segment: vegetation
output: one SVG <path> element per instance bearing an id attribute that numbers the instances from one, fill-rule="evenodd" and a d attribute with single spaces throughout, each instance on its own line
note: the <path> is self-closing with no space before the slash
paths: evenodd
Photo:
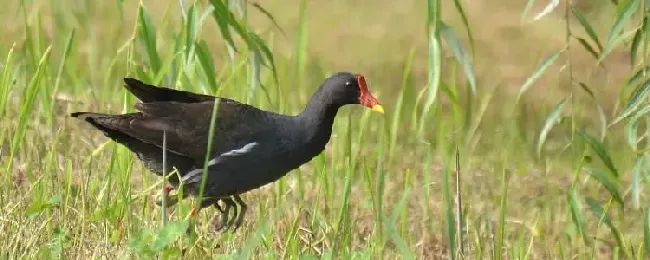
<path id="1" fill-rule="evenodd" d="M 580 259 L 603 258 L 646 259 L 650 253 L 650 198 L 646 195 L 650 174 L 650 74 L 650 3 L 641 0 L 539 1 L 403 1 L 270 1 L 262 3 L 241 0 L 165 1 L 134 1 L 22 0 L 4 2 L 0 12 L 3 25 L 0 44 L 0 236 L 1 258 L 168 258 L 325 259 L 438 259 Z M 122 77 L 135 77 L 149 83 L 232 98 L 269 110 L 296 115 L 325 77 L 335 71 L 362 72 L 387 111 L 384 116 L 356 107 L 346 108 L 336 120 L 334 134 L 326 152 L 280 181 L 244 195 L 250 207 L 246 223 L 237 233 L 216 233 L 217 210 L 203 209 L 195 223 L 185 220 L 193 201 L 187 200 L 163 213 L 154 203 L 163 181 L 145 170 L 129 151 L 68 116 L 71 111 L 87 110 L 116 113 L 130 111 L 136 100 L 121 87 Z"/>

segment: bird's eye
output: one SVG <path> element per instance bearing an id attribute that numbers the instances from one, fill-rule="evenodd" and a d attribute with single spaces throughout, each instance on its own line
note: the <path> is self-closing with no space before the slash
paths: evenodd
<path id="1" fill-rule="evenodd" d="M 344 83 L 346 84 L 344 85 L 349 86 L 353 84 L 349 81 L 348 81 Z"/>

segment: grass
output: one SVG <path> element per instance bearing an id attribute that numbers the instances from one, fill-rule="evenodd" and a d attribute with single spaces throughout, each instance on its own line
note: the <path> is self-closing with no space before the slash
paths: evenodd
<path id="1" fill-rule="evenodd" d="M 643 259 L 650 253 L 650 216 L 646 192 L 648 176 L 648 83 L 644 69 L 647 65 L 647 37 L 641 27 L 645 1 L 570 1 L 536 21 L 531 21 L 547 3 L 489 5 L 487 1 L 470 2 L 412 1 L 395 6 L 393 2 L 300 1 L 255 5 L 241 1 L 123 1 L 25 0 L 8 3 L 0 12 L 5 27 L 0 45 L 0 223 L 1 258 L 180 258 L 236 258 L 435 259 L 439 258 L 518 259 L 620 258 Z M 183 220 L 193 204 L 189 199 L 168 210 L 166 223 L 154 200 L 163 182 L 145 170 L 127 149 L 111 142 L 85 124 L 67 116 L 71 111 L 130 112 L 136 100 L 121 87 L 122 77 L 136 77 L 146 82 L 199 92 L 225 96 L 269 110 L 291 114 L 298 114 L 320 82 L 330 73 L 342 70 L 362 72 L 388 112 L 383 116 L 352 105 L 341 110 L 334 126 L 334 134 L 325 152 L 278 182 L 243 195 L 250 208 L 244 226 L 235 234 L 215 232 L 216 209 L 202 210 L 196 223 Z M 456 204 L 458 194 L 462 194 L 462 204 Z M 197 231 L 186 235 L 187 227 Z"/>

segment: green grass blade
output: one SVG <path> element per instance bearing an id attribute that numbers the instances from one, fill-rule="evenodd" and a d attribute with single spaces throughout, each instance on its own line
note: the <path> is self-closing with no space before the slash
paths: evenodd
<path id="1" fill-rule="evenodd" d="M 614 237 L 619 248 L 623 249 L 624 253 L 628 250 L 625 250 L 626 247 L 623 241 L 620 233 L 616 227 L 612 222 L 610 218 L 605 211 L 598 201 L 592 198 L 586 197 L 586 202 L 594 216 L 604 223 L 609 227 L 611 232 Z"/>
<path id="2" fill-rule="evenodd" d="M 271 70 L 275 84 L 279 84 L 279 80 L 277 74 L 277 70 L 275 65 L 275 61 L 271 50 L 268 46 L 258 35 L 251 32 L 249 36 L 257 47 L 261 53 L 264 58 L 265 59 L 261 59 L 262 64 L 269 66 Z M 270 65 L 266 64 L 265 61 L 269 61 Z"/>
<path id="3" fill-rule="evenodd" d="M 639 209 L 640 205 L 639 199 L 640 200 L 641 181 L 649 172 L 650 162 L 646 154 L 637 157 L 634 165 L 632 171 L 631 189 L 632 203 L 634 209 Z"/>
<path id="4" fill-rule="evenodd" d="M 219 107 L 220 99 L 215 98 L 211 115 L 210 124 L 208 132 L 208 139 L 207 143 L 206 152 L 203 164 L 203 169 L 200 187 L 197 201 L 195 205 L 196 209 L 200 208 L 201 202 L 203 201 L 203 197 L 207 182 L 207 178 L 209 165 L 209 160 L 210 160 L 214 137 L 215 133 Z"/>
<path id="5" fill-rule="evenodd" d="M 650 92 L 650 80 L 646 80 L 643 84 L 637 87 L 632 93 L 627 101 L 625 106 L 623 110 L 609 125 L 610 126 L 614 125 L 631 115 L 646 98 Z"/>
<path id="6" fill-rule="evenodd" d="M 212 15 L 220 30 L 221 35 L 228 45 L 235 50 L 236 49 L 232 35 L 229 25 L 231 23 L 229 19 L 230 19 L 230 12 L 225 4 L 220 0 L 211 0 L 209 1 L 214 8 Z"/>
<path id="7" fill-rule="evenodd" d="M 260 60 L 261 64 L 270 66 L 275 83 L 277 84 L 279 80 L 278 81 L 277 71 L 273 55 L 268 46 L 257 34 L 248 30 L 246 26 L 239 22 L 225 4 L 219 0 L 210 0 L 210 2 L 215 8 L 213 12 L 213 16 L 219 27 L 223 37 L 228 43 L 228 44 L 234 48 L 234 42 L 232 38 L 232 35 L 229 30 L 231 27 L 242 39 L 251 52 L 261 52 L 263 59 Z"/>
<path id="8" fill-rule="evenodd" d="M 554 11 L 559 5 L 559 0 L 551 0 L 538 14 L 533 17 L 533 21 L 536 21 L 541 19 Z"/>
<path id="9" fill-rule="evenodd" d="M 635 33 L 630 46 L 630 65 L 633 66 L 636 64 L 636 59 L 639 47 L 642 39 L 644 35 L 643 30 L 639 29 Z"/>
<path id="10" fill-rule="evenodd" d="M 385 162 L 382 159 L 384 155 L 384 150 L 382 145 L 376 154 L 377 154 L 376 168 L 374 177 L 370 174 L 372 173 L 371 169 L 366 169 L 364 172 L 368 173 L 366 178 L 369 185 L 369 190 L 372 196 L 373 193 L 372 184 L 374 179 L 376 189 L 374 201 L 375 201 L 375 207 L 374 212 L 376 216 L 377 226 L 380 227 L 378 235 L 378 243 L 383 246 L 386 242 L 384 229 L 382 228 L 385 224 L 384 222 L 385 218 L 384 213 L 384 198 L 386 182 L 386 175 L 387 173 L 384 167 Z M 384 136 L 382 133 L 382 141 Z"/>
<path id="11" fill-rule="evenodd" d="M 176 241 L 182 236 L 184 235 L 186 231 L 190 226 L 188 221 L 181 221 L 169 223 L 162 228 L 157 234 L 155 238 L 152 242 L 151 246 L 154 252 L 162 252 L 166 248 Z"/>
<path id="12" fill-rule="evenodd" d="M 521 14 L 520 19 L 520 23 L 523 24 L 525 23 L 526 18 L 534 6 L 535 0 L 528 0 L 524 9 Z"/>
<path id="13" fill-rule="evenodd" d="M 591 46 L 584 38 L 576 37 L 578 41 L 583 47 L 583 48 L 588 52 L 597 60 L 599 56 L 598 52 L 591 47 Z"/>
<path id="14" fill-rule="evenodd" d="M 145 7 L 141 5 L 139 9 L 138 21 L 139 27 L 139 38 L 145 50 L 148 55 L 149 60 L 152 71 L 149 75 L 155 75 L 161 70 L 162 62 L 160 56 L 158 55 L 157 48 L 156 30 L 151 17 L 149 13 L 146 11 Z"/>
<path id="15" fill-rule="evenodd" d="M 202 40 L 199 44 L 198 42 L 195 47 L 196 55 L 206 76 L 209 85 L 211 90 L 215 94 L 218 90 L 219 86 L 217 82 L 216 68 L 206 42 Z"/>
<path id="16" fill-rule="evenodd" d="M 305 72 L 307 64 L 308 54 L 308 45 L 309 37 L 308 39 L 309 32 L 308 28 L 309 22 L 309 17 L 307 11 L 307 0 L 301 0 L 299 8 L 299 25 L 297 29 L 297 34 L 295 37 L 295 47 L 293 57 L 295 64 L 294 64 L 296 72 L 294 78 L 295 82 L 293 83 L 300 86 L 303 84 L 303 76 Z"/>
<path id="17" fill-rule="evenodd" d="M 476 82 L 471 62 L 465 50 L 462 46 L 452 28 L 441 21 L 440 26 L 440 35 L 447 43 L 451 47 L 453 52 L 456 59 L 462 66 L 469 82 L 470 87 L 472 94 L 476 95 Z"/>
<path id="18" fill-rule="evenodd" d="M 603 144 L 585 132 L 583 131 L 578 131 L 577 134 L 583 138 L 589 145 L 592 149 L 598 156 L 605 165 L 611 172 L 618 179 L 619 174 L 609 154 L 605 148 L 604 148 Z"/>
<path id="19" fill-rule="evenodd" d="M 427 25 L 429 30 L 429 34 L 436 32 L 437 32 L 437 27 L 439 22 L 442 20 L 441 15 L 441 1 L 439 0 L 427 0 Z"/>
<path id="20" fill-rule="evenodd" d="M 255 252 L 258 247 L 265 242 L 265 238 L 268 234 L 270 218 L 261 218 L 263 219 L 261 224 L 250 237 L 246 239 L 240 251 L 235 255 L 234 259 L 252 259 L 252 256 Z"/>
<path id="21" fill-rule="evenodd" d="M 620 44 L 625 42 L 631 38 L 633 38 L 636 32 L 636 30 L 633 30 L 626 32 L 622 35 L 621 36 L 616 38 L 614 43 L 613 44 L 604 46 L 604 50 L 602 51 L 600 56 L 595 65 L 597 66 L 602 64 L 601 63 L 608 57 L 609 54 L 617 49 Z"/>
<path id="22" fill-rule="evenodd" d="M 169 195 L 167 192 L 167 184 L 168 186 L 167 177 L 169 170 L 167 167 L 167 149 L 168 151 L 167 144 L 167 131 L 163 130 L 162 159 L 162 170 L 163 176 L 161 186 L 162 201 L 161 206 L 161 211 L 162 227 L 166 226 L 168 221 L 168 201 Z"/>
<path id="23" fill-rule="evenodd" d="M 457 144 L 456 146 L 455 159 L 455 171 L 453 171 L 455 174 L 455 214 L 457 245 L 457 252 L 461 258 L 466 255 L 465 251 L 463 233 L 463 223 L 465 222 L 463 216 L 463 202 L 461 190 L 461 184 L 462 186 L 461 177 L 460 154 L 459 149 Z"/>
<path id="24" fill-rule="evenodd" d="M 394 108 L 393 115 L 391 121 L 390 131 L 389 152 L 389 161 L 393 161 L 392 160 L 397 142 L 397 137 L 399 133 L 399 127 L 402 122 L 400 119 L 402 115 L 402 112 L 404 104 L 404 99 L 405 93 L 409 84 L 409 80 L 411 77 L 411 73 L 413 62 L 415 55 L 415 49 L 411 49 L 407 58 L 405 62 L 405 66 L 403 72 L 401 84 L 401 88 Z"/>
<path id="25" fill-rule="evenodd" d="M 643 67 L 637 71 L 635 73 L 627 82 L 628 87 L 629 86 L 633 85 L 639 80 L 646 76 L 649 71 L 650 73 L 650 65 Z"/>
<path id="26" fill-rule="evenodd" d="M 496 260 L 501 260 L 504 256 L 503 252 L 504 252 L 506 225 L 506 220 L 505 222 L 507 211 L 508 193 L 509 179 L 509 175 L 506 169 L 502 169 L 501 191 L 500 198 L 499 215 L 498 224 L 498 228 L 496 236 L 496 241 L 493 254 L 494 254 Z"/>
<path id="27" fill-rule="evenodd" d="M 440 85 L 441 69 L 441 53 L 440 46 L 438 38 L 434 32 L 429 35 L 429 53 L 428 76 L 428 87 L 427 89 L 428 95 L 424 105 L 420 119 L 418 131 L 418 136 L 421 137 L 423 136 L 424 128 L 426 124 L 426 119 L 429 115 L 431 107 L 436 100 L 438 91 Z"/>
<path id="28" fill-rule="evenodd" d="M 583 241 L 586 245 L 591 245 L 587 236 L 585 216 L 583 214 L 584 208 L 580 199 L 580 196 L 576 188 L 572 188 L 569 192 L 568 200 L 570 208 L 572 220 L 574 225 L 582 237 Z"/>
<path id="29" fill-rule="evenodd" d="M 567 103 L 567 102 L 573 97 L 569 96 L 556 105 L 545 121 L 544 126 L 540 132 L 539 138 L 537 144 L 537 155 L 540 156 L 542 148 L 546 140 L 548 134 L 555 124 L 559 123 L 561 115 L 564 109 L 564 107 Z"/>
<path id="30" fill-rule="evenodd" d="M 254 7 L 256 9 L 261 13 L 270 21 L 271 21 L 274 26 L 279 30 L 282 35 L 286 35 L 285 34 L 281 27 L 277 22 L 274 16 L 268 10 L 261 6 L 261 4 L 254 2 L 247 1 L 247 3 Z"/>
<path id="31" fill-rule="evenodd" d="M 525 82 L 520 89 L 515 103 L 519 103 L 521 97 L 535 82 L 538 79 L 544 74 L 546 70 L 558 60 L 561 54 L 565 50 L 561 50 L 547 57 L 543 63 L 539 66 Z"/>
<path id="32" fill-rule="evenodd" d="M 458 246 L 456 243 L 456 234 L 454 212 L 454 204 L 452 200 L 452 186 L 451 182 L 453 178 L 451 176 L 453 171 L 446 167 L 443 171 L 442 187 L 444 211 L 445 223 L 445 229 L 447 237 L 447 242 L 449 246 L 449 254 L 451 259 L 456 259 L 457 255 L 456 251 Z"/>
<path id="33" fill-rule="evenodd" d="M 600 136 L 600 140 L 604 140 L 607 133 L 607 117 L 603 108 L 600 104 L 597 104 L 597 109 L 598 115 L 600 122 L 600 131 L 601 135 Z"/>
<path id="34" fill-rule="evenodd" d="M 462 22 L 466 29 L 467 33 L 467 35 L 472 53 L 474 53 L 475 49 L 474 40 L 466 13 L 463 7 L 462 2 L 458 0 L 454 0 L 454 5 L 456 9 L 456 10 L 461 17 Z"/>
<path id="35" fill-rule="evenodd" d="M 618 38 L 621 34 L 624 28 L 628 21 L 637 10 L 639 1 L 637 0 L 630 0 L 617 14 L 614 24 L 610 30 L 608 38 L 605 45 L 607 49 L 612 49 L 614 43 L 618 42 Z"/>
<path id="36" fill-rule="evenodd" d="M 582 82 L 578 82 L 578 84 L 581 88 L 583 90 L 593 99 L 595 99 L 595 97 L 594 93 L 586 84 Z"/>
<path id="37" fill-rule="evenodd" d="M 386 215 L 383 216 L 385 220 L 384 225 L 385 233 L 389 235 L 391 239 L 396 246 L 398 251 L 403 258 L 404 259 L 416 259 L 415 257 L 407 245 L 407 244 L 399 233 L 394 224 L 397 220 L 400 214 L 404 211 L 407 204 L 410 193 L 409 189 L 403 191 L 401 198 L 393 209 L 390 216 L 386 221 Z"/>
<path id="38" fill-rule="evenodd" d="M 599 50 L 602 51 L 603 47 L 595 31 L 588 21 L 580 11 L 574 6 L 576 5 L 570 5 L 571 12 L 578 21 L 592 41 L 595 42 L 598 47 Z"/>
<path id="39" fill-rule="evenodd" d="M 650 208 L 647 208 L 646 210 L 646 214 L 644 218 L 644 228 L 643 226 L 644 232 L 643 231 L 644 240 L 644 246 L 646 253 L 646 254 L 650 255 Z"/>
<path id="40" fill-rule="evenodd" d="M 400 235 L 392 221 L 384 221 L 384 227 L 385 231 L 384 232 L 388 234 L 393 242 L 397 250 L 403 259 L 417 259 L 412 253 L 406 242 Z"/>
<path id="41" fill-rule="evenodd" d="M 340 205 L 338 215 L 336 222 L 336 237 L 338 238 L 334 244 L 333 249 L 336 256 L 340 255 L 342 251 L 344 256 L 351 248 L 347 247 L 348 238 L 347 238 L 350 234 L 349 226 L 350 208 L 350 198 L 352 183 L 352 171 L 349 167 L 346 171 L 344 190 L 344 193 Z"/>
<path id="42" fill-rule="evenodd" d="M 3 68 L 2 78 L 0 80 L 0 118 L 4 118 L 5 113 L 7 104 L 11 90 L 13 78 L 12 72 L 14 55 L 14 49 L 15 45 L 14 43 L 10 49 L 9 49 Z"/>
<path id="43" fill-rule="evenodd" d="M 633 33 L 636 34 L 636 30 L 634 30 L 629 33 L 623 33 L 623 31 L 628 22 L 635 12 L 637 11 L 638 7 L 639 0 L 630 0 L 617 14 L 614 24 L 610 30 L 608 38 L 601 53 L 601 55 L 596 64 L 599 64 L 621 43 L 626 39 Z"/>
<path id="44" fill-rule="evenodd" d="M 10 156 L 7 170 L 10 170 L 13 160 L 14 155 L 19 148 L 22 141 L 24 141 L 25 134 L 30 117 L 34 111 L 34 104 L 40 89 L 39 86 L 47 70 L 47 62 L 50 56 L 51 50 L 51 44 L 43 54 L 40 59 L 35 74 L 31 79 L 25 91 L 24 97 L 20 108 L 17 131 L 15 131 L 13 140 L 11 145 Z"/>
<path id="45" fill-rule="evenodd" d="M 117 8 L 120 19 L 122 22 L 124 19 L 124 4 L 125 0 L 118 0 L 117 2 L 116 0 L 117 6 Z"/>
<path id="46" fill-rule="evenodd" d="M 642 24 L 641 27 L 645 32 L 643 32 L 647 35 L 650 30 L 650 16 L 646 13 L 643 18 Z M 642 2 L 644 7 L 646 8 L 646 11 L 650 5 L 650 4 L 647 0 L 644 2 Z"/>
<path id="47" fill-rule="evenodd" d="M 261 83 L 260 72 L 261 74 L 261 64 L 262 60 L 260 56 L 260 51 L 252 51 L 248 57 L 249 59 L 249 73 L 248 71 L 249 79 L 249 84 L 248 82 L 249 89 L 247 97 L 247 102 L 253 100 L 255 94 L 262 84 Z M 268 99 L 269 103 L 273 103 L 270 97 Z M 267 95 L 269 93 L 265 91 Z"/>
<path id="48" fill-rule="evenodd" d="M 586 168 L 585 170 L 601 184 L 610 194 L 615 201 L 623 208 L 624 202 L 620 190 L 621 185 L 617 178 L 611 174 L 605 171 L 602 171 L 596 168 Z"/>
<path id="49" fill-rule="evenodd" d="M 54 107 L 56 96 L 60 87 L 61 79 L 63 75 L 65 69 L 66 63 L 71 53 L 73 45 L 75 38 L 75 32 L 74 28 L 70 33 L 66 41 L 61 61 L 60 62 L 52 93 L 53 93 L 51 105 L 49 109 L 50 113 L 54 113 Z M 54 115 L 48 117 L 48 125 L 52 125 L 52 120 L 54 117 Z"/>
<path id="50" fill-rule="evenodd" d="M 629 118 L 628 122 L 625 126 L 626 130 L 627 143 L 633 151 L 637 151 L 640 140 L 638 134 L 638 130 L 640 119 L 645 119 L 647 114 L 650 113 L 650 105 L 646 105 L 637 111 L 634 115 Z"/>
<path id="51" fill-rule="evenodd" d="M 428 93 L 419 121 L 419 125 L 417 133 L 418 138 L 422 138 L 424 133 L 424 127 L 427 123 L 426 120 L 428 117 L 432 106 L 436 100 L 439 86 L 440 86 L 442 54 L 441 48 L 440 46 L 439 25 L 441 21 L 441 0 L 427 0 L 427 19 L 428 53 L 428 66 L 427 70 L 428 74 L 428 82 L 426 90 Z"/>
<path id="52" fill-rule="evenodd" d="M 185 56 L 188 60 L 191 57 L 193 49 L 195 45 L 196 38 L 200 27 L 197 21 L 198 18 L 196 12 L 196 3 L 190 7 L 187 13 L 184 29 L 185 39 Z"/>

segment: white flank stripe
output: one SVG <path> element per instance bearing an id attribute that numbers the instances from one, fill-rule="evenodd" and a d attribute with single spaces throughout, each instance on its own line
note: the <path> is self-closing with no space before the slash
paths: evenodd
<path id="1" fill-rule="evenodd" d="M 242 148 L 229 151 L 220 155 L 220 157 L 223 156 L 238 156 L 246 153 L 250 151 L 260 143 L 254 142 L 244 145 Z"/>
<path id="2" fill-rule="evenodd" d="M 202 171 L 204 169 L 200 168 L 199 169 L 195 169 L 189 172 L 184 176 L 181 179 L 181 183 L 196 182 L 200 179 L 198 178 L 201 177 Z"/>
<path id="3" fill-rule="evenodd" d="M 260 144 L 256 142 L 252 142 L 245 145 L 241 149 L 236 149 L 223 153 L 208 161 L 208 167 L 212 166 L 216 164 L 225 157 L 230 157 L 239 156 L 249 152 L 255 147 Z M 197 168 L 199 169 L 194 169 L 190 171 L 184 176 L 182 177 L 181 181 L 182 183 L 193 182 L 198 182 L 202 176 L 203 168 Z"/>

